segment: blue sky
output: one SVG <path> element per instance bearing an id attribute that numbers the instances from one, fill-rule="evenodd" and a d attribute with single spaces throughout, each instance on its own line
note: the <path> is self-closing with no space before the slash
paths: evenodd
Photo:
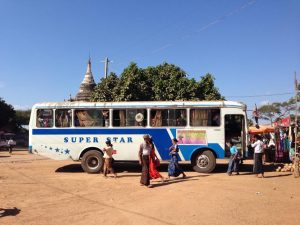
<path id="1" fill-rule="evenodd" d="M 149 1 L 133 0 L 122 1 L 112 0 L 107 1 L 97 0 L 0 0 L 0 97 L 18 109 L 30 108 L 35 102 L 54 101 L 61 101 L 68 98 L 70 94 L 75 97 L 85 72 L 89 53 L 92 59 L 92 69 L 96 83 L 103 76 L 104 66 L 101 61 L 107 56 L 113 61 L 110 66 L 110 71 L 120 74 L 130 62 L 135 61 L 141 67 L 154 66 L 163 62 L 174 63 L 186 71 L 189 76 L 198 79 L 207 73 L 213 74 L 216 79 L 216 85 L 228 100 L 244 101 L 251 110 L 254 104 L 286 100 L 292 96 L 293 88 L 294 71 L 300 74 L 300 0 L 203 0 L 153 0 Z"/>

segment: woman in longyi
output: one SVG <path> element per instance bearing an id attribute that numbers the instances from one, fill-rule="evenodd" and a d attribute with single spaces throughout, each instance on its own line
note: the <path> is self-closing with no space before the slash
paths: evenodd
<path id="1" fill-rule="evenodd" d="M 160 178 L 163 183 L 165 179 L 158 171 L 157 168 L 158 167 L 160 163 L 158 158 L 155 152 L 154 144 L 152 139 L 150 139 L 151 147 L 150 160 L 149 167 L 150 179 L 155 179 Z"/>

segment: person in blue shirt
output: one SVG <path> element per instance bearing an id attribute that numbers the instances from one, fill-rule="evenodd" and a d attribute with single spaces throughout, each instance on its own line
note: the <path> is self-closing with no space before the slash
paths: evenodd
<path id="1" fill-rule="evenodd" d="M 169 149 L 171 158 L 170 162 L 168 166 L 168 178 L 169 180 L 171 176 L 176 177 L 177 177 L 181 174 L 182 174 L 182 178 L 186 178 L 186 175 L 179 165 L 178 160 L 178 154 L 179 150 L 178 141 L 176 138 L 173 138 L 172 141 L 172 145 Z"/>
<path id="2" fill-rule="evenodd" d="M 230 141 L 228 144 L 228 145 L 230 149 L 230 158 L 228 166 L 227 174 L 230 176 L 232 175 L 232 172 L 236 172 L 237 176 L 239 173 L 239 153 L 237 148 L 233 142 L 234 141 Z"/>

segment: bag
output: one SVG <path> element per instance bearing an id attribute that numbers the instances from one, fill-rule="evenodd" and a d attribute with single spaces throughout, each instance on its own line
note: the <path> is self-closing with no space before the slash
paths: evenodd
<path id="1" fill-rule="evenodd" d="M 238 152 L 234 155 L 233 159 L 236 160 L 240 160 L 242 157 L 240 153 Z"/>

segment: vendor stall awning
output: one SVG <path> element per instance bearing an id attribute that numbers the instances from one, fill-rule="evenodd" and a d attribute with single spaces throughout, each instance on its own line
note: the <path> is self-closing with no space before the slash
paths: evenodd
<path id="1" fill-rule="evenodd" d="M 259 128 L 257 128 L 254 126 L 249 127 L 249 133 L 252 134 L 261 134 L 265 133 L 274 132 L 275 128 L 270 126 L 264 125 L 260 125 Z"/>

